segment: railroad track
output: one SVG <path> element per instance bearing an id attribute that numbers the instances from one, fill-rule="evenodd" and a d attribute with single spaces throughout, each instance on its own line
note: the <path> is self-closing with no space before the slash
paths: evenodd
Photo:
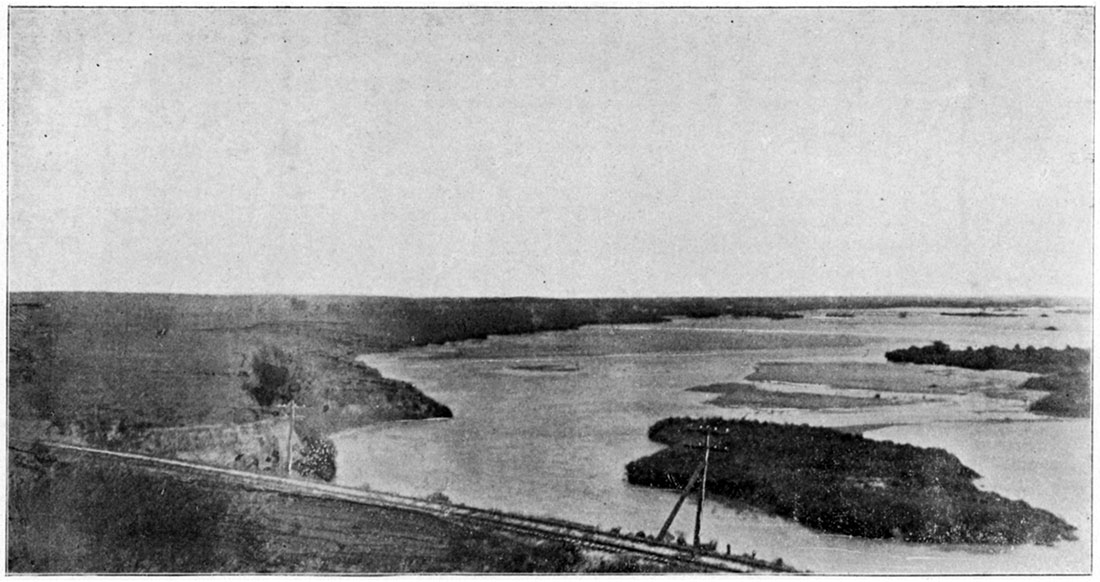
<path id="1" fill-rule="evenodd" d="M 124 464 L 157 473 L 186 478 L 199 477 L 249 489 L 337 500 L 420 513 L 482 528 L 504 530 L 544 539 L 569 542 L 591 549 L 616 553 L 632 553 L 663 563 L 714 572 L 755 573 L 795 573 L 799 571 L 779 562 L 769 562 L 745 556 L 721 554 L 603 530 L 591 526 L 555 519 L 526 516 L 500 511 L 432 501 L 389 493 L 362 490 L 316 482 L 242 471 L 144 455 L 106 450 L 54 442 L 9 440 L 9 449 L 28 453 L 34 445 L 44 446 L 60 458 L 77 458 L 83 456 Z"/>

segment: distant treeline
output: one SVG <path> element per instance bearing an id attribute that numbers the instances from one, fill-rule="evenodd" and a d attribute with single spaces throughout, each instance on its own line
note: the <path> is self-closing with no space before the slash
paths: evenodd
<path id="1" fill-rule="evenodd" d="M 967 317 L 981 318 L 1000 317 L 1024 317 L 1024 314 L 1012 313 L 995 313 L 984 311 L 979 311 L 977 312 L 964 312 L 960 313 L 954 312 L 941 312 L 940 315 L 944 316 Z"/>
<path id="2" fill-rule="evenodd" d="M 1037 349 L 1031 346 L 1023 349 L 1018 345 L 1011 349 L 994 346 L 987 346 L 979 349 L 967 348 L 963 350 L 952 350 L 949 345 L 941 341 L 935 341 L 932 345 L 921 347 L 913 346 L 906 348 L 887 352 L 885 356 L 888 361 L 906 363 L 944 365 L 979 370 L 1010 370 L 1040 374 L 1049 374 L 1075 371 L 1088 366 L 1090 359 L 1090 351 L 1067 346 L 1063 351 L 1046 347 Z"/>
<path id="3" fill-rule="evenodd" d="M 705 435 L 710 432 L 711 453 L 705 488 L 710 493 L 739 501 L 819 530 L 871 538 L 892 538 L 921 543 L 976 543 L 991 544 L 1046 543 L 1073 538 L 1073 527 L 1051 513 L 979 489 L 971 482 L 979 476 L 946 451 L 870 439 L 826 428 L 769 423 L 744 420 L 672 418 L 659 421 L 649 429 L 649 438 L 670 447 L 626 465 L 627 478 L 631 484 L 671 489 L 683 488 L 703 458 Z"/>
<path id="4" fill-rule="evenodd" d="M 234 296 L 41 292 L 10 294 L 8 303 L 19 312 L 40 309 L 100 313 L 138 313 L 166 330 L 185 321 L 188 326 L 203 326 L 210 330 L 246 328 L 275 333 L 322 333 L 343 343 L 352 342 L 359 351 L 384 350 L 501 335 L 570 329 L 593 324 L 657 323 L 675 316 L 702 318 L 721 316 L 783 318 L 801 317 L 800 311 L 824 309 L 839 310 L 901 308 L 977 308 L 1055 306 L 1058 300 L 1037 298 L 1010 299 L 910 297 L 802 297 L 662 298 L 604 298 L 554 299 L 525 297 L 503 298 L 420 298 L 307 295 L 274 295 Z"/>

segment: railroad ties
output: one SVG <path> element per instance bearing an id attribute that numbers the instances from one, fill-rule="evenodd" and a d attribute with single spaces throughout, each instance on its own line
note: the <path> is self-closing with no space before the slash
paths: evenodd
<path id="1" fill-rule="evenodd" d="M 651 538 L 644 538 L 563 520 L 527 516 L 500 511 L 432 501 L 389 493 L 363 490 L 266 474 L 248 472 L 144 455 L 104 450 L 62 443 L 9 441 L 9 449 L 27 451 L 33 446 L 44 446 L 59 458 L 85 456 L 182 478 L 206 477 L 228 485 L 258 490 L 336 500 L 421 513 L 475 527 L 503 530 L 540 538 L 568 542 L 599 551 L 634 554 L 657 562 L 703 571 L 743 573 L 798 573 L 795 569 L 779 561 L 770 562 L 747 556 L 722 554 L 702 548 L 679 545 Z"/>

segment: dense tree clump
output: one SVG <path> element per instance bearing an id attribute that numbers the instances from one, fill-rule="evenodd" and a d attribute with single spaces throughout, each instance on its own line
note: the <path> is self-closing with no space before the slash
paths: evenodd
<path id="1" fill-rule="evenodd" d="M 1045 391 L 1052 393 L 1030 405 L 1029 411 L 1044 414 L 1056 416 L 1088 418 L 1091 412 L 1091 397 L 1092 387 L 1090 374 L 1086 369 L 1055 374 L 1028 379 L 1021 387 L 1023 389 Z"/>
<path id="2" fill-rule="evenodd" d="M 1044 374 L 1073 371 L 1087 367 L 1090 361 L 1090 352 L 1085 349 L 1075 348 L 1067 346 L 1063 351 L 1046 347 L 1037 349 L 1031 346 L 1023 349 L 1018 345 L 1011 349 L 994 346 L 987 346 L 976 350 L 970 347 L 963 350 L 952 350 L 949 345 L 941 341 L 937 341 L 929 346 L 922 347 L 912 346 L 908 348 L 886 352 L 886 359 L 891 362 L 944 365 L 979 370 L 988 370 L 999 369 Z"/>
<path id="3" fill-rule="evenodd" d="M 727 498 L 734 499 L 819 530 L 871 538 L 896 538 L 911 542 L 1004 544 L 1047 543 L 1073 538 L 1073 527 L 1049 512 L 978 489 L 971 481 L 979 476 L 947 451 L 876 441 L 830 429 L 741 420 L 672 418 L 657 422 L 648 432 L 651 439 L 671 447 L 626 465 L 628 481 L 633 484 L 672 489 L 682 488 L 702 459 L 706 432 L 712 435 L 707 491 Z"/>
<path id="4" fill-rule="evenodd" d="M 243 387 L 256 401 L 262 407 L 286 404 L 297 399 L 306 384 L 301 366 L 288 354 L 278 347 L 264 346 L 253 354 L 251 361 L 252 372 L 245 381 Z"/>

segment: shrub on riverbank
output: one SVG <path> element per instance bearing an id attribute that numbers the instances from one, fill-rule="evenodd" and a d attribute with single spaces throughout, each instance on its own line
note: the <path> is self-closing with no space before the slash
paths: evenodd
<path id="1" fill-rule="evenodd" d="M 979 476 L 947 451 L 876 441 L 830 429 L 741 420 L 672 418 L 657 422 L 649 431 L 650 438 L 670 448 L 627 464 L 627 479 L 632 484 L 671 489 L 682 488 L 702 459 L 705 434 L 710 430 L 712 449 L 706 487 L 708 492 L 745 503 L 822 531 L 873 538 L 897 538 L 911 542 L 1004 544 L 1047 543 L 1073 538 L 1074 527 L 1048 512 L 977 489 L 971 481 Z"/>
<path id="2" fill-rule="evenodd" d="M 334 443 L 330 439 L 313 436 L 306 436 L 301 439 L 303 447 L 300 459 L 294 462 L 293 470 L 302 476 L 316 478 L 325 481 L 332 481 L 336 474 L 335 449 Z"/>
<path id="3" fill-rule="evenodd" d="M 1054 374 L 1029 379 L 1021 387 L 1022 389 L 1048 391 L 1050 394 L 1031 404 L 1028 411 L 1054 416 L 1088 418 L 1091 413 L 1091 400 L 1092 386 L 1091 377 L 1087 370 L 1079 370 L 1074 372 Z"/>
<path id="4" fill-rule="evenodd" d="M 309 388 L 309 380 L 301 362 L 279 347 L 266 345 L 253 352 L 251 359 L 251 372 L 244 381 L 242 388 L 252 396 L 260 406 L 267 407 L 286 404 L 292 401 L 298 401 L 301 394 Z"/>

